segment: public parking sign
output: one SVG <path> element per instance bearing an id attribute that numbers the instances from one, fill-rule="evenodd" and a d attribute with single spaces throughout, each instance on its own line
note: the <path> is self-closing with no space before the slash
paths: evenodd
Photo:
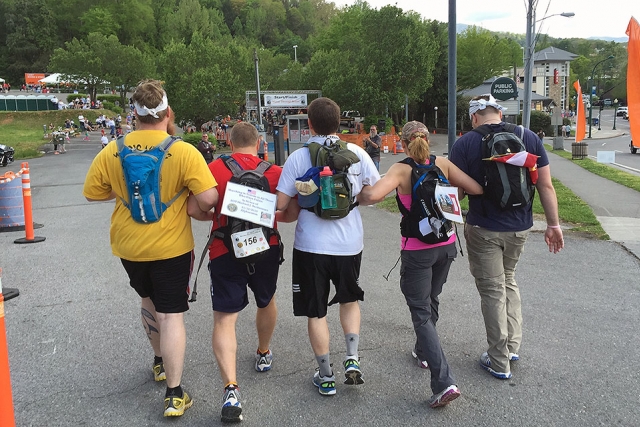
<path id="1" fill-rule="evenodd" d="M 516 82 L 512 79 L 507 77 L 500 77 L 493 82 L 491 86 L 491 95 L 495 98 L 499 100 L 504 101 L 514 98 L 518 98 L 518 90 Z"/>

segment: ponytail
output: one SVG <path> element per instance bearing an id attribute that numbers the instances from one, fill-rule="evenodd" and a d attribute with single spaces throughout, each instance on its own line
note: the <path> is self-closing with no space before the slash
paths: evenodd
<path id="1" fill-rule="evenodd" d="M 419 164 L 425 164 L 430 155 L 428 137 L 425 133 L 421 132 L 415 132 L 409 137 L 411 138 L 407 143 L 407 147 L 409 155 L 412 158 Z"/>

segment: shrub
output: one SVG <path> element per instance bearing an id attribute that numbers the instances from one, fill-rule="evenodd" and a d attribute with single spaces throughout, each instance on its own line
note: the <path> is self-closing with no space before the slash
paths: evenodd
<path id="1" fill-rule="evenodd" d="M 183 140 L 191 144 L 195 147 L 197 148 L 199 142 L 201 141 L 202 137 L 202 133 L 198 132 L 194 132 L 196 133 L 185 133 L 182 137 Z M 218 144 L 214 134 L 210 133 L 209 134 L 209 140 L 211 144 L 217 148 Z"/>
<path id="2" fill-rule="evenodd" d="M 97 98 L 104 103 L 105 102 L 110 102 L 121 107 L 124 107 L 121 105 L 121 97 L 118 95 L 110 95 L 108 94 L 102 95 L 98 94 Z"/>
<path id="3" fill-rule="evenodd" d="M 123 109 L 120 107 L 116 105 L 115 105 L 111 102 L 106 101 L 104 102 L 103 103 L 103 108 L 107 110 L 111 110 L 113 112 L 117 114 L 121 114 L 123 113 Z"/>
<path id="4" fill-rule="evenodd" d="M 541 129 L 548 135 L 552 135 L 551 119 L 550 115 L 544 112 L 535 110 L 537 111 L 531 111 L 530 124 L 530 128 L 535 134 Z"/>

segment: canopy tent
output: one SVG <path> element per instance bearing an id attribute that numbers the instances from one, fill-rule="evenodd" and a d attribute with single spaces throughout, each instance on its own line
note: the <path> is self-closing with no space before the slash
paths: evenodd
<path id="1" fill-rule="evenodd" d="M 0 83 L 2 83 L 6 81 L 2 78 L 0 78 Z"/>
<path id="2" fill-rule="evenodd" d="M 55 73 L 37 81 L 40 83 L 50 84 L 54 84 L 67 83 L 67 82 L 62 80 L 61 75 L 60 73 Z"/>

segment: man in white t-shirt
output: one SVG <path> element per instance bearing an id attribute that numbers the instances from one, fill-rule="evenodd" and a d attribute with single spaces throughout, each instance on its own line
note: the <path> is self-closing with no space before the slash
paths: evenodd
<path id="1" fill-rule="evenodd" d="M 103 148 L 107 145 L 109 141 L 106 135 L 103 134 L 101 138 L 101 148 Z"/>
<path id="2" fill-rule="evenodd" d="M 345 384 L 356 385 L 363 383 L 358 354 L 360 323 L 360 310 L 358 301 L 362 301 L 364 293 L 358 283 L 363 245 L 363 228 L 361 216 L 356 206 L 345 218 L 325 220 L 308 210 L 301 209 L 295 232 L 292 269 L 292 280 L 294 316 L 307 316 L 309 338 L 320 369 L 314 374 L 313 381 L 321 395 L 336 395 L 335 378 L 331 367 L 329 346 L 330 338 L 326 317 L 328 304 L 340 303 L 340 320 L 345 337 L 347 350 L 344 364 Z M 339 140 L 336 134 L 340 123 L 340 108 L 335 102 L 327 98 L 318 98 L 308 105 L 308 122 L 312 136 L 308 141 L 324 144 Z M 277 210 L 285 210 L 292 198 L 298 194 L 295 185 L 296 178 L 301 177 L 312 167 L 309 149 L 304 147 L 291 153 L 285 163 L 277 188 Z M 353 198 L 359 193 L 364 185 L 373 185 L 381 178 L 369 155 L 356 144 L 348 144 L 349 150 L 355 153 L 360 160 L 349 168 L 349 176 L 352 186 Z M 328 302 L 332 281 L 335 288 L 335 296 Z"/>

